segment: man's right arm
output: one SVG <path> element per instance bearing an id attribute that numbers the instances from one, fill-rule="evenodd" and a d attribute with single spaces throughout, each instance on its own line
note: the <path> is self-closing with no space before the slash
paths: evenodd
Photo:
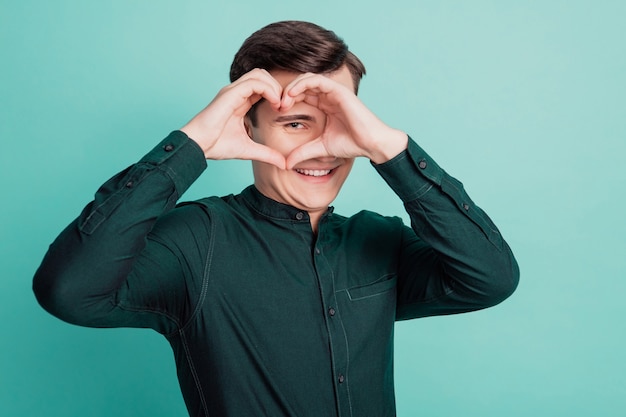
<path id="1" fill-rule="evenodd" d="M 206 165 L 202 150 L 182 132 L 176 130 L 137 163 L 113 177 L 98 190 L 93 201 L 87 205 L 79 217 L 68 226 L 51 245 L 34 278 L 33 288 L 39 302 L 50 313 L 64 320 L 75 324 L 98 327 L 123 326 L 168 328 L 171 323 L 158 323 L 167 318 L 153 315 L 130 314 L 128 310 L 150 308 L 150 303 L 162 303 L 152 298 L 158 287 L 162 287 L 167 275 L 180 275 L 180 267 L 175 253 L 163 243 L 163 239 L 147 239 L 158 218 L 172 209 L 180 196 L 204 170 Z M 153 282 L 145 282 L 147 288 L 135 290 L 131 299 L 121 299 L 120 292 L 130 285 L 129 276 L 137 276 L 132 285 L 138 286 L 137 280 L 149 279 Z M 158 262 L 141 262 L 141 256 L 157 258 Z M 153 310 L 165 314 L 167 306 L 154 306 Z M 133 305 L 124 310 L 124 303 Z"/>
<path id="2" fill-rule="evenodd" d="M 52 314 L 70 323 L 99 327 L 120 326 L 151 327 L 163 332 L 172 331 L 184 306 L 176 305 L 181 299 L 188 300 L 188 295 L 176 293 L 182 291 L 193 292 L 183 278 L 202 276 L 202 271 L 196 271 L 188 264 L 202 265 L 203 251 L 196 244 L 201 240 L 192 234 L 208 221 L 208 216 L 188 207 L 174 211 L 183 215 L 166 215 L 175 205 L 177 200 L 206 167 L 206 159 L 255 159 L 285 168 L 285 157 L 275 150 L 254 142 L 247 134 L 244 119 L 250 107 L 264 97 L 275 108 L 280 107 L 281 85 L 266 71 L 257 69 L 249 72 L 236 81 L 222 89 L 209 105 L 188 122 L 180 131 L 173 132 L 138 163 L 107 181 L 79 217 L 66 228 L 51 246 L 34 278 L 33 288 L 41 305 Z"/>

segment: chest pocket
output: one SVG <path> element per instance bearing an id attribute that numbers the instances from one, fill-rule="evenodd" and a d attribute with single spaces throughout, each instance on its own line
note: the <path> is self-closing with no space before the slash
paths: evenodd
<path id="1" fill-rule="evenodd" d="M 394 274 L 389 276 L 385 276 L 373 283 L 368 284 L 351 288 L 346 290 L 349 300 L 354 301 L 361 300 L 382 295 L 396 287 L 397 278 Z"/>

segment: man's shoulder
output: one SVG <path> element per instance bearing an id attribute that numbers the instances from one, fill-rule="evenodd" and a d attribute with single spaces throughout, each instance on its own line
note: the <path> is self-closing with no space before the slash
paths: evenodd
<path id="1" fill-rule="evenodd" d="M 387 216 L 368 210 L 362 210 L 352 215 L 348 216 L 333 213 L 332 217 L 334 223 L 348 228 L 359 227 L 363 227 L 377 231 L 382 230 L 399 229 L 403 227 L 403 222 L 401 218 L 397 216 Z"/>
<path id="2" fill-rule="evenodd" d="M 222 212 L 233 210 L 233 205 L 236 205 L 237 196 L 230 194 L 231 195 L 219 196 L 211 196 L 198 199 L 181 202 L 177 204 L 175 209 L 172 211 L 174 215 L 179 216 L 195 215 L 210 216 L 215 216 Z"/>
<path id="3" fill-rule="evenodd" d="M 177 208 L 188 207 L 203 208 L 201 207 L 210 208 L 218 207 L 222 206 L 235 197 L 233 194 L 223 196 L 210 196 L 202 198 L 195 200 L 185 201 L 177 204 Z"/>
<path id="4" fill-rule="evenodd" d="M 329 227 L 328 231 L 335 236 L 341 236 L 344 243 L 358 251 L 368 251 L 375 249 L 380 253 L 393 253 L 398 250 L 399 246 L 403 240 L 403 236 L 406 228 L 401 218 L 392 216 L 385 216 L 369 210 L 362 210 L 350 216 L 345 216 L 333 214 L 329 220 Z"/>
<path id="5" fill-rule="evenodd" d="M 212 222 L 219 218 L 229 217 L 227 213 L 231 208 L 227 200 L 234 196 L 225 196 L 223 197 L 213 196 L 194 200 L 180 202 L 175 208 L 160 216 L 157 221 L 154 230 L 163 233 L 179 234 L 183 230 L 193 230 L 197 231 L 209 229 Z"/>

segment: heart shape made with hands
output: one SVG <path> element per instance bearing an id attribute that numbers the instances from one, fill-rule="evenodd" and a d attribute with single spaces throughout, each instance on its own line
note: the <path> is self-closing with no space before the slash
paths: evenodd
<path id="1" fill-rule="evenodd" d="M 326 115 L 326 123 L 320 136 L 294 149 L 286 158 L 286 168 L 291 169 L 300 162 L 305 160 L 331 156 L 339 158 L 353 158 L 361 156 L 371 159 L 375 158 L 376 148 L 379 144 L 376 140 L 377 132 L 391 129 L 381 122 L 356 96 L 353 80 L 346 67 L 341 70 L 330 74 L 302 74 L 296 77 L 287 84 L 282 92 L 279 111 L 289 111 L 296 103 L 303 102 L 320 110 Z"/>
<path id="2" fill-rule="evenodd" d="M 391 131 L 400 132 L 385 125 L 357 98 L 351 76 L 346 67 L 331 74 L 295 74 L 287 72 L 275 71 L 271 74 L 264 70 L 253 70 L 222 89 L 210 104 L 181 129 L 202 148 L 207 159 L 241 159 L 256 160 L 272 164 L 282 169 L 291 169 L 301 161 L 323 157 L 352 158 L 363 156 L 377 163 L 384 158 L 379 138 L 388 138 Z M 275 112 L 287 112 L 297 103 L 303 102 L 315 107 L 326 115 L 326 123 L 320 136 L 296 148 L 286 157 L 276 150 L 252 140 L 244 122 L 245 116 L 253 105 L 264 98 Z M 406 148 L 406 134 L 404 140 Z"/>

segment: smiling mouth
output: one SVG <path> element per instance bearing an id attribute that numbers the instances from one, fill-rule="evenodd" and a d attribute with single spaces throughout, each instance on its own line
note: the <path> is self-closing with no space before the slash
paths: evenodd
<path id="1" fill-rule="evenodd" d="M 333 171 L 332 169 L 320 170 L 300 169 L 296 169 L 296 172 L 303 175 L 315 177 L 320 177 L 325 176 L 329 174 Z"/>

